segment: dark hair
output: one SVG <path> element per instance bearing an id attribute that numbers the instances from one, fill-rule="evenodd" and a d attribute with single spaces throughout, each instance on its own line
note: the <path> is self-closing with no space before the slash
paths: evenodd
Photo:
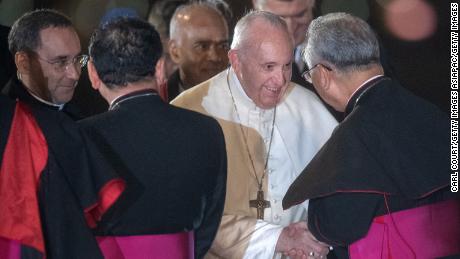
<path id="1" fill-rule="evenodd" d="M 122 87 L 130 83 L 136 82 L 155 74 L 155 66 L 162 54 L 162 47 L 159 35 L 153 26 L 146 22 L 137 18 L 128 18 L 124 17 L 113 21 L 97 29 L 93 34 L 90 40 L 89 50 L 89 54 L 101 80 L 108 88 Z"/>
<path id="2" fill-rule="evenodd" d="M 41 46 L 40 32 L 45 29 L 52 27 L 73 27 L 72 23 L 68 17 L 58 11 L 50 9 L 39 9 L 24 14 L 17 20 L 15 22 L 12 27 L 8 37 L 9 50 L 13 55 L 19 51 L 35 51 Z"/>

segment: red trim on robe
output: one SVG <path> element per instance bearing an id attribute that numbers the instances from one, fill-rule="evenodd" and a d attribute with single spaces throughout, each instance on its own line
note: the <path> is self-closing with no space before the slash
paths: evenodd
<path id="1" fill-rule="evenodd" d="M 121 179 L 117 178 L 110 181 L 105 184 L 101 189 L 99 193 L 99 200 L 94 204 L 90 206 L 85 209 L 85 216 L 87 223 L 91 228 L 95 227 L 100 220 L 102 216 L 115 202 L 118 199 L 125 188 L 125 181 Z"/>
<path id="2" fill-rule="evenodd" d="M 48 148 L 46 140 L 40 128 L 26 105 L 18 101 L 16 107 L 4 153 L 3 160 L 0 171 L 0 203 L 2 207 L 2 211 L 0 214 L 0 236 L 9 240 L 15 240 L 24 245 L 32 247 L 45 254 L 44 238 L 41 225 L 38 198 L 37 196 L 40 176 L 47 163 L 48 157 Z"/>

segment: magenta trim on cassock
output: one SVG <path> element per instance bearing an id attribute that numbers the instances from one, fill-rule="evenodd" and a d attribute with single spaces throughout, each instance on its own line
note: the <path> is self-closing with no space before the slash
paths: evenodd
<path id="1" fill-rule="evenodd" d="M 165 258 L 172 259 L 194 259 L 194 236 L 193 231 L 170 234 L 148 235 L 124 236 L 101 236 L 97 237 L 98 244 L 105 258 L 106 259 L 161 259 Z"/>
<path id="2" fill-rule="evenodd" d="M 413 258 L 422 259 L 435 258 L 460 253 L 460 204 L 459 200 L 451 200 L 405 210 L 377 217 L 373 221 L 369 230 L 366 236 L 350 245 L 349 250 L 350 259 L 370 259 L 377 258 L 381 259 L 394 258 L 403 258 L 408 259 Z"/>
<path id="3" fill-rule="evenodd" d="M 21 258 L 20 249 L 20 244 L 18 241 L 10 240 L 0 237 L 0 258 L 5 259 L 19 259 Z"/>

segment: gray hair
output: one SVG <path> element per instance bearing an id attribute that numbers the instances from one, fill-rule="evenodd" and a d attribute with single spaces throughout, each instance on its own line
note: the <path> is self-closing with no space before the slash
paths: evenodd
<path id="1" fill-rule="evenodd" d="M 310 67 L 318 63 L 326 62 L 341 71 L 346 72 L 354 70 L 363 70 L 374 64 L 378 64 L 380 55 L 378 41 L 375 34 L 367 23 L 360 18 L 344 13 L 332 13 L 319 17 L 312 21 L 309 27 L 307 35 L 307 45 L 304 51 L 303 56 L 305 61 Z"/>
<path id="2" fill-rule="evenodd" d="M 273 27 L 278 28 L 288 33 L 288 29 L 286 23 L 283 19 L 276 15 L 265 11 L 253 10 L 240 19 L 237 23 L 235 27 L 233 40 L 231 44 L 231 49 L 239 49 L 250 41 L 251 33 L 249 33 L 252 23 L 257 20 L 261 20 L 265 21 L 269 25 Z M 269 37 L 269 35 L 266 36 Z"/>

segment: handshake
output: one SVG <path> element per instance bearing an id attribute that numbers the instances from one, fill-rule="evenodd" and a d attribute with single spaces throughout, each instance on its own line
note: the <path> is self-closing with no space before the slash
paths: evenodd
<path id="1" fill-rule="evenodd" d="M 326 258 L 329 251 L 329 247 L 327 244 L 320 242 L 312 235 L 307 226 L 306 222 L 297 222 L 291 224 L 283 229 L 281 234 L 278 240 L 275 251 L 295 259 L 312 258 Z"/>

